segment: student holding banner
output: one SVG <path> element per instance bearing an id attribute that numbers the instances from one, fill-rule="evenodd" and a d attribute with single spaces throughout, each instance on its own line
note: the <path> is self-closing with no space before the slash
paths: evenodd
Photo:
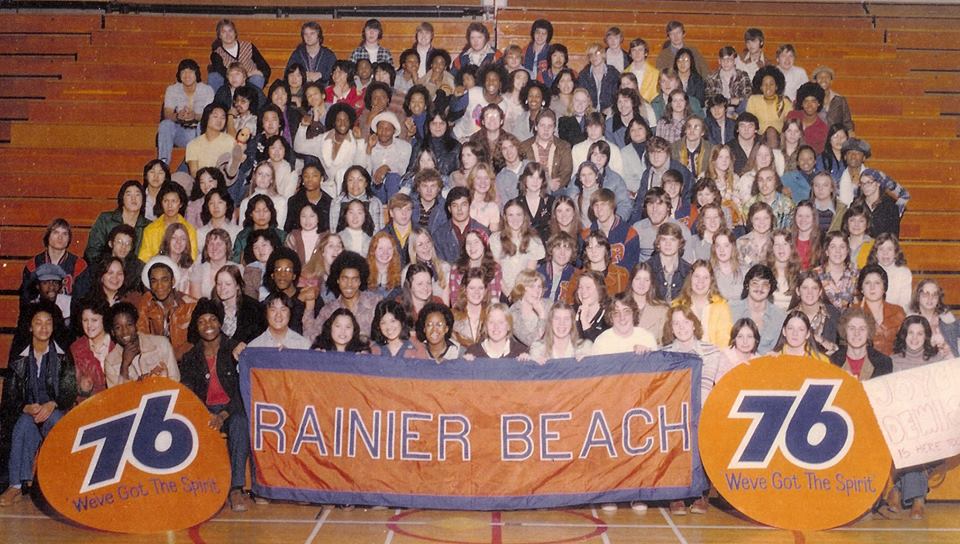
<path id="1" fill-rule="evenodd" d="M 826 362 L 827 358 L 818 347 L 813 334 L 811 323 L 807 315 L 800 310 L 792 310 L 786 317 L 782 326 L 779 338 L 773 350 L 776 354 L 807 357 Z"/>
<path id="2" fill-rule="evenodd" d="M 702 340 L 703 332 L 701 322 L 692 309 L 687 306 L 676 306 L 669 309 L 663 339 L 664 351 L 696 354 L 703 359 L 700 388 L 701 393 L 700 400 L 702 406 L 717 380 L 721 368 L 730 367 L 725 355 L 712 344 Z M 706 514 L 708 507 L 708 488 L 699 496 L 694 498 L 689 507 L 689 512 L 695 514 Z M 670 502 L 670 515 L 687 515 L 686 500 L 674 500 Z"/>
<path id="3" fill-rule="evenodd" d="M 451 341 L 454 321 L 453 315 L 449 307 L 441 303 L 429 302 L 420 311 L 416 324 L 416 331 L 418 339 L 424 343 L 430 358 L 438 363 L 459 358 L 460 346 Z"/>

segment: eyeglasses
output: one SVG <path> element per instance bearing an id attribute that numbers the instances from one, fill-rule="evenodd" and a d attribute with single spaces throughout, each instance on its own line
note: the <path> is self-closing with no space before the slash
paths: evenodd
<path id="1" fill-rule="evenodd" d="M 294 269 L 291 267 L 278 267 L 274 269 L 274 273 L 289 274 L 290 274 L 294 273 Z"/>
<path id="2" fill-rule="evenodd" d="M 770 284 L 769 280 L 754 279 L 749 282 L 749 286 L 759 288 L 769 288 L 771 284 Z"/>

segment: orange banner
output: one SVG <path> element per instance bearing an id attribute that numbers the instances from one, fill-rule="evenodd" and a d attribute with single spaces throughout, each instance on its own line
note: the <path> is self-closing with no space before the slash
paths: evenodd
<path id="1" fill-rule="evenodd" d="M 268 497 L 319 502 L 458 509 L 518 509 L 613 501 L 655 500 L 696 496 L 707 487 L 697 453 L 700 359 L 690 355 L 659 352 L 640 357 L 631 354 L 552 363 L 545 366 L 501 360 L 459 361 L 441 364 L 373 356 L 249 349 L 241 357 L 241 384 L 250 417 L 253 452 L 258 474 L 255 490 Z"/>

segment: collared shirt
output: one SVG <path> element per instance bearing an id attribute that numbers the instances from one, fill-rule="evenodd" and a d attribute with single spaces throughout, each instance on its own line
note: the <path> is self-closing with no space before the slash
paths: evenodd
<path id="1" fill-rule="evenodd" d="M 841 311 L 845 310 L 853 301 L 858 275 L 858 271 L 854 266 L 849 266 L 845 268 L 840 279 L 836 281 L 833 277 L 823 266 L 814 268 L 814 272 L 817 273 L 823 285 L 824 293 L 834 307 Z"/>
<path id="2" fill-rule="evenodd" d="M 161 364 L 166 364 L 167 377 L 175 381 L 180 381 L 180 371 L 171 344 L 165 337 L 142 333 L 138 335 L 140 347 L 140 353 L 135 356 L 128 369 L 128 378 L 120 375 L 123 347 L 118 344 L 108 353 L 104 365 L 104 369 L 107 386 L 112 387 L 130 381 L 134 381 L 150 374 L 152 370 Z"/>
<path id="3" fill-rule="evenodd" d="M 276 338 L 269 330 L 265 331 L 255 339 L 248 343 L 247 347 L 264 348 L 293 349 L 300 349 L 309 350 L 311 345 L 309 341 L 303 336 L 288 328 L 282 338 Z"/>

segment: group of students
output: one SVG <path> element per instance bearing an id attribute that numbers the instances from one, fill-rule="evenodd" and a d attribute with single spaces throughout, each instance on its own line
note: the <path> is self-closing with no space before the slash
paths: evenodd
<path id="1" fill-rule="evenodd" d="M 909 194 L 897 181 L 864 163 L 872 155 L 868 142 L 855 137 L 850 107 L 831 87 L 834 71 L 820 66 L 810 82 L 790 44 L 779 47 L 775 65 L 766 61 L 762 31 L 748 29 L 743 52 L 723 46 L 715 72 L 686 40 L 683 24 L 672 21 L 655 65 L 641 37 L 622 50 L 623 34 L 615 28 L 586 50 L 588 63 L 577 74 L 547 20 L 533 22 L 529 44 L 496 50 L 483 23 L 468 24 L 464 49 L 456 56 L 434 47 L 432 25 L 423 22 L 396 70 L 391 53 L 380 45 L 384 25 L 374 19 L 364 23 L 361 44 L 346 61 L 324 47 L 321 26 L 306 22 L 283 74 L 263 92 L 271 70 L 253 44 L 240 40 L 233 21 L 218 22 L 205 85 L 197 61 L 183 60 L 165 97 L 156 158 L 145 165 L 142 179 L 122 183 L 115 208 L 96 218 L 83 257 L 70 253 L 71 227 L 63 218 L 51 222 L 42 250 L 24 269 L 19 323 L 3 393 L 2 437 L 10 487 L 0 498 L 0 506 L 21 501 L 41 439 L 68 408 L 106 388 L 155 374 L 184 382 L 210 407 L 210 425 L 228 433 L 232 474 L 231 508 L 246 510 L 245 469 L 249 456 L 248 424 L 239 393 L 236 360 L 246 347 L 352 352 L 436 361 L 512 358 L 526 365 L 571 358 L 590 365 L 590 356 L 662 349 L 696 354 L 703 360 L 702 399 L 731 368 L 764 354 L 804 355 L 837 364 L 862 380 L 958 355 L 958 324 L 945 307 L 943 289 L 931 278 L 914 283 L 897 238 Z M 920 518 L 927 487 L 924 466 L 898 474 L 885 513 L 908 507 Z M 706 495 L 671 500 L 671 513 L 706 512 Z M 184 164 L 171 169 L 173 147 L 186 146 Z"/>

